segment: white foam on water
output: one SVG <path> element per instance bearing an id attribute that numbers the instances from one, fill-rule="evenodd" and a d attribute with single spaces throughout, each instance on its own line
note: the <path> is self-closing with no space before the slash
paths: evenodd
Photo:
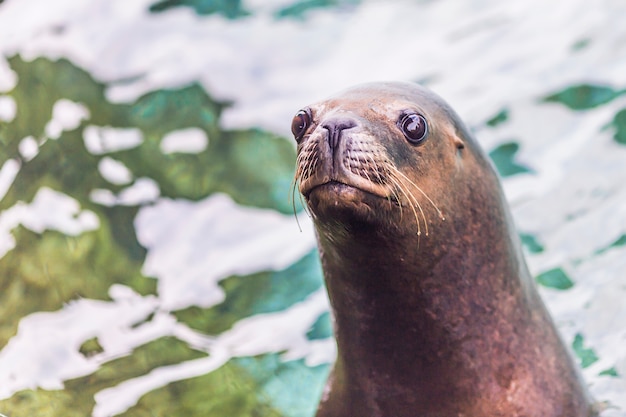
<path id="1" fill-rule="evenodd" d="M 128 206 L 139 206 L 155 202 L 160 196 L 160 188 L 157 182 L 150 178 L 138 178 L 134 183 L 120 191 L 117 195 L 109 189 L 95 189 L 91 191 L 90 196 L 91 201 L 98 204 L 109 207 L 117 205 Z"/>
<path id="2" fill-rule="evenodd" d="M 133 174 L 124 163 L 107 156 L 105 156 L 98 162 L 98 170 L 104 179 L 115 185 L 122 185 L 130 183 L 133 179 Z"/>
<path id="3" fill-rule="evenodd" d="M 6 96 L 2 95 L 0 98 L 0 122 L 4 122 L 8 123 L 14 120 L 16 116 L 17 112 L 17 105 L 14 99 L 10 96 Z"/>
<path id="4" fill-rule="evenodd" d="M 144 376 L 127 380 L 114 387 L 96 393 L 94 397 L 96 404 L 92 412 L 92 417 L 108 417 L 120 414 L 136 404 L 141 397 L 149 392 L 164 386 L 172 382 L 204 375 L 214 371 L 226 363 L 230 358 L 226 352 L 214 351 L 209 357 L 188 361 L 173 365 L 156 368 Z"/>
<path id="5" fill-rule="evenodd" d="M 150 178 L 142 178 L 137 179 L 132 185 L 122 190 L 119 194 L 117 198 L 116 204 L 130 206 L 139 206 L 157 201 L 160 196 L 160 188 L 157 182 Z"/>
<path id="6" fill-rule="evenodd" d="M 13 184 L 16 177 L 21 167 L 21 165 L 19 161 L 15 159 L 7 159 L 0 169 L 0 201 L 4 198 L 9 189 Z M 0 213 L 0 258 L 2 258 L 6 253 L 14 248 L 16 243 L 14 238 L 10 232 L 9 224 L 5 225 L 3 231 L 2 224 L 2 213 Z"/>
<path id="7" fill-rule="evenodd" d="M 0 92 L 6 92 L 12 90 L 17 84 L 17 75 L 10 67 L 5 57 L 0 53 Z"/>
<path id="8" fill-rule="evenodd" d="M 305 300 L 283 311 L 276 313 L 259 314 L 239 321 L 229 330 L 220 335 L 216 341 L 216 345 L 224 348 L 234 357 L 252 357 L 268 353 L 284 352 L 282 357 L 286 360 L 293 360 L 306 357 L 314 353 L 312 349 L 323 345 L 315 345 L 310 343 L 306 336 L 307 332 L 312 328 L 319 316 L 329 310 L 328 301 L 323 288 L 312 294 Z M 332 352 L 326 357 L 331 357 Z"/>
<path id="9" fill-rule="evenodd" d="M 3 251 L 0 251 L 0 258 L 13 248 L 15 243 L 10 231 L 19 225 L 40 234 L 47 230 L 54 230 L 68 235 L 75 236 L 87 231 L 96 230 L 100 224 L 96 214 L 88 210 L 81 210 L 80 205 L 76 200 L 64 194 L 46 187 L 41 187 L 30 204 L 19 202 L 0 213 L 0 243 Z"/>
<path id="10" fill-rule="evenodd" d="M 117 197 L 114 192 L 108 189 L 93 189 L 90 193 L 89 197 L 90 201 L 107 207 L 111 207 L 117 204 Z"/>
<path id="11" fill-rule="evenodd" d="M 217 283 L 230 275 L 245 275 L 262 270 L 281 270 L 294 263 L 314 249 L 315 241 L 310 221 L 304 216 L 300 216 L 301 232 L 294 217 L 280 214 L 272 210 L 237 206 L 227 195 L 217 194 L 199 202 L 161 199 L 151 206 L 141 208 L 135 221 L 139 242 L 149 250 L 143 268 L 143 273 L 158 278 L 159 311 L 176 310 L 195 305 L 206 308 L 223 301 L 224 293 Z M 195 348 L 209 353 L 209 357 L 154 369 L 145 375 L 125 381 L 118 385 L 101 391 L 95 395 L 96 404 L 92 415 L 96 417 L 116 415 L 133 406 L 144 395 L 153 390 L 176 381 L 202 375 L 215 370 L 232 358 L 282 352 L 285 360 L 305 358 L 310 367 L 335 360 L 335 345 L 333 339 L 310 341 L 305 336 L 319 316 L 329 309 L 323 288 L 284 311 L 253 316 L 239 321 L 229 330 L 216 337 L 206 338 L 178 323 L 175 334 Z M 128 337 L 119 337 L 125 343 Z"/>
<path id="12" fill-rule="evenodd" d="M 39 151 L 39 145 L 36 139 L 32 136 L 28 136 L 23 139 L 19 142 L 18 149 L 20 154 L 24 160 L 28 162 L 38 155 Z"/>
<path id="13" fill-rule="evenodd" d="M 621 98 L 592 110 L 575 112 L 553 103 L 539 103 L 531 98 L 511 100 L 509 106 L 509 120 L 494 130 L 480 130 L 479 135 L 492 147 L 513 140 L 521 146 L 516 160 L 532 170 L 530 174 L 506 178 L 502 181 L 518 227 L 522 232 L 532 234 L 545 249 L 543 253 L 527 254 L 528 265 L 534 275 L 556 268 L 562 268 L 573 282 L 574 287 L 566 292 L 541 288 L 541 293 L 567 343 L 571 344 L 576 334 L 583 335 L 585 347 L 595 351 L 600 360 L 582 371 L 592 393 L 599 400 L 608 401 L 620 411 L 607 411 L 604 415 L 626 415 L 626 395 L 624 374 L 619 369 L 626 360 L 626 352 L 623 348 L 626 334 L 626 320 L 614 300 L 626 300 L 626 276 L 624 272 L 623 250 L 617 248 L 598 255 L 626 233 L 626 189 L 622 184 L 626 183 L 626 147 L 613 141 L 614 130 L 606 128 L 619 110 L 626 107 L 626 99 Z M 618 370 L 620 377 L 600 376 L 599 373 L 613 367 Z"/>
<path id="14" fill-rule="evenodd" d="M 21 166 L 19 161 L 15 159 L 7 159 L 3 164 L 0 170 L 0 201 L 4 198 L 7 192 L 12 185 L 19 171 Z"/>
<path id="15" fill-rule="evenodd" d="M 78 128 L 83 120 L 89 119 L 90 115 L 89 111 L 86 106 L 81 103 L 76 103 L 66 99 L 59 99 L 53 106 L 51 120 L 45 125 L 45 133 L 48 138 L 54 139 L 58 139 L 61 135 L 63 131 L 70 131 Z"/>
<path id="16" fill-rule="evenodd" d="M 199 153 L 205 150 L 208 145 L 208 138 L 206 134 L 202 129 L 196 128 L 187 128 L 170 132 L 163 137 L 160 144 L 160 147 L 163 153 L 167 154 L 178 153 Z"/>
<path id="17" fill-rule="evenodd" d="M 303 226 L 303 232 L 299 231 L 294 215 L 283 215 L 272 210 L 237 206 L 227 195 L 217 194 L 196 203 L 184 200 L 173 200 L 161 199 L 151 206 L 141 208 L 135 220 L 138 241 L 149 250 L 142 270 L 145 275 L 158 278 L 158 290 L 165 309 L 177 310 L 195 305 L 206 308 L 223 301 L 224 295 L 217 282 L 231 275 L 246 275 L 265 270 L 281 270 L 300 259 L 315 247 L 315 239 L 307 217 L 300 215 L 299 220 Z"/>
<path id="18" fill-rule="evenodd" d="M 28 204 L 20 202 L 0 214 L 0 224 L 5 225 L 12 228 L 20 224 L 36 233 L 41 233 L 46 230 L 55 230 L 68 235 L 75 236 L 87 231 L 94 230 L 99 227 L 98 217 L 92 212 L 88 210 L 81 210 L 78 201 L 64 194 L 46 187 L 41 187 L 33 199 L 32 203 Z"/>
<path id="19" fill-rule="evenodd" d="M 0 353 L 0 399 L 9 398 L 15 391 L 40 388 L 48 390 L 62 389 L 64 380 L 75 378 L 93 373 L 100 367 L 99 361 L 85 357 L 79 351 L 80 346 L 87 340 L 94 338 L 107 341 L 107 332 L 120 332 L 120 328 L 130 334 L 134 332 L 133 325 L 145 319 L 155 308 L 157 304 L 155 297 L 143 297 L 135 295 L 111 302 L 83 299 L 71 302 L 58 311 L 33 313 L 20 321 L 17 333 Z M 132 350 L 132 345 L 125 353 Z M 148 342 L 142 339 L 141 344 Z"/>
<path id="20" fill-rule="evenodd" d="M 328 310 L 328 303 L 324 288 L 320 289 L 302 301 L 283 311 L 257 315 L 240 320 L 234 326 L 206 344 L 203 349 L 210 353 L 208 357 L 157 368 L 145 375 L 125 381 L 116 386 L 98 392 L 95 396 L 96 404 L 92 416 L 103 417 L 120 414 L 136 404 L 137 400 L 149 392 L 173 382 L 202 375 L 216 370 L 232 358 L 255 356 L 270 353 L 283 353 L 284 360 L 306 359 L 308 364 L 312 366 L 334 360 L 336 351 L 333 339 L 310 341 L 305 336 L 321 314 Z"/>
<path id="21" fill-rule="evenodd" d="M 288 135 L 288 123 L 283 123 L 301 106 L 353 83 L 384 79 L 431 79 L 433 87 L 451 101 L 460 112 L 471 120 L 487 116 L 511 98 L 536 96 L 584 79 L 613 83 L 622 82 L 626 60 L 623 27 L 614 23 L 626 14 L 625 5 L 608 1 L 593 9 L 583 0 L 547 4 L 539 0 L 500 3 L 447 1 L 425 3 L 368 1 L 344 14 L 330 9 L 311 14 L 303 23 L 287 19 L 277 20 L 270 14 L 276 8 L 260 7 L 254 17 L 230 21 L 215 16 L 203 17 L 195 15 L 189 8 L 176 8 L 166 13 L 148 14 L 149 0 L 128 3 L 123 0 L 81 3 L 69 0 L 57 2 L 52 13 L 33 13 L 35 9 L 45 9 L 43 0 L 24 0 L 4 4 L 0 22 L 0 35 L 5 41 L 2 48 L 5 55 L 20 53 L 25 57 L 47 56 L 51 58 L 68 57 L 102 81 L 132 80 L 110 86 L 108 96 L 115 101 L 132 101 L 149 91 L 180 86 L 199 80 L 216 96 L 236 101 L 225 113 L 225 125 L 240 127 L 261 126 Z M 586 39 L 591 40 L 585 48 L 575 52 L 574 44 Z"/>
<path id="22" fill-rule="evenodd" d="M 83 130 L 83 137 L 85 146 L 90 153 L 97 155 L 135 148 L 143 143 L 143 134 L 139 128 L 116 128 L 107 126 L 103 127 L 90 125 Z"/>

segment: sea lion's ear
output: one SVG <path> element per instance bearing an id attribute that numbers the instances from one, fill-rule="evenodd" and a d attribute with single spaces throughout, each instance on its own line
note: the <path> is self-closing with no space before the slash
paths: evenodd
<path id="1" fill-rule="evenodd" d="M 463 140 L 457 135 L 454 135 L 453 138 L 453 142 L 459 151 L 465 148 L 465 144 Z"/>

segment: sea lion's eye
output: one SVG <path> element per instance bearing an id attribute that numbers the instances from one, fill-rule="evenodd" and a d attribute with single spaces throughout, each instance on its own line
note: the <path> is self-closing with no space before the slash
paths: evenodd
<path id="1" fill-rule="evenodd" d="M 415 145 L 421 144 L 426 139 L 428 132 L 428 128 L 426 120 L 422 115 L 414 113 L 410 113 L 402 116 L 399 121 L 399 126 L 403 132 L 403 133 L 409 142 Z"/>
<path id="2" fill-rule="evenodd" d="M 306 110 L 300 110 L 294 117 L 292 122 L 291 129 L 296 141 L 300 141 L 305 133 L 309 127 L 311 122 L 311 118 L 310 113 Z"/>

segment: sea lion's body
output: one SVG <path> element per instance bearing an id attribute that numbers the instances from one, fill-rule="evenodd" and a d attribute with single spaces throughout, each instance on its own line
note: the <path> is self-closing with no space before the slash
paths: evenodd
<path id="1" fill-rule="evenodd" d="M 586 417 L 593 415 L 585 387 L 540 298 L 526 266 L 497 176 L 489 161 L 452 109 L 441 99 L 425 89 L 406 82 L 362 85 L 299 112 L 292 128 L 298 142 L 298 181 L 315 224 L 325 279 L 333 313 L 338 355 L 317 412 L 317 417 Z"/>

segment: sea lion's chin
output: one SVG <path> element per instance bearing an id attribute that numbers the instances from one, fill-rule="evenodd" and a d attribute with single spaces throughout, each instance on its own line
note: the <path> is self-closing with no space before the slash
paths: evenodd
<path id="1" fill-rule="evenodd" d="M 318 220 L 344 223 L 363 222 L 374 222 L 381 213 L 381 208 L 386 205 L 388 207 L 389 203 L 386 198 L 361 189 L 355 186 L 339 182 L 332 181 L 313 187 L 305 196 L 308 206 L 312 213 Z"/>

